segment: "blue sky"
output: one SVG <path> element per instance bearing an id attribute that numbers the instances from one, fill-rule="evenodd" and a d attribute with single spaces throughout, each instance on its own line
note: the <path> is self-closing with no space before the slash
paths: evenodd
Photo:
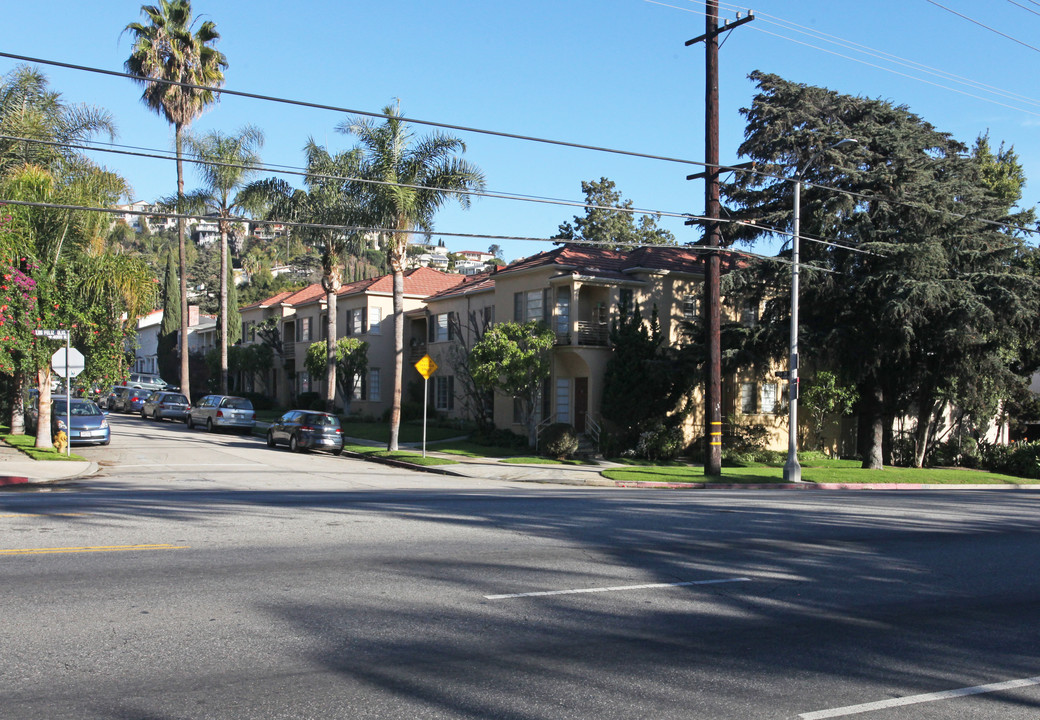
<path id="1" fill-rule="evenodd" d="M 229 64 L 227 88 L 375 112 L 396 100 L 407 117 L 691 160 L 704 159 L 704 47 L 684 47 L 685 41 L 704 32 L 704 3 L 688 0 L 528 0 L 524 2 L 463 0 L 362 2 L 194 0 L 193 10 L 216 22 Z M 901 104 L 967 144 L 987 129 L 996 145 L 1002 140 L 1015 147 L 1032 179 L 1022 203 L 1040 202 L 1040 105 L 1037 88 L 1037 49 L 1020 44 L 1040 45 L 1040 4 L 1029 0 L 943 0 L 939 3 L 1013 37 L 1003 37 L 925 0 L 761 0 L 752 5 L 758 19 L 730 33 L 721 50 L 721 160 L 733 163 L 744 132 L 740 113 L 754 93 L 746 74 L 757 69 L 797 81 Z M 485 170 L 488 190 L 581 201 L 580 182 L 609 176 L 636 207 L 681 213 L 703 211 L 703 184 L 684 180 L 690 166 L 457 132 L 468 144 L 467 159 Z M 5 9 L 0 51 L 119 71 L 131 47 L 121 28 L 140 17 L 140 2 L 24 2 Z M 333 130 L 344 115 L 225 96 L 192 129 L 234 131 L 246 123 L 258 125 L 266 134 L 264 162 L 299 167 L 308 135 L 338 151 L 352 146 L 352 139 Z M 98 104 L 115 114 L 121 144 L 166 150 L 172 146 L 172 130 L 140 102 L 140 88 L 127 80 L 44 66 L 53 86 L 71 101 Z M 436 218 L 439 231 L 546 238 L 579 211 L 574 208 L 481 198 L 467 212 L 450 206 Z M 95 159 L 127 177 L 138 199 L 150 200 L 176 189 L 173 163 L 98 154 Z M 445 238 L 450 250 L 485 249 L 493 242 L 503 246 L 507 261 L 553 247 L 545 242 Z M 661 222 L 683 242 L 696 241 L 699 232 L 667 217 Z M 731 19 L 747 8 L 721 2 L 720 16 Z M 14 68 L 15 61 L 0 57 L 0 73 Z"/>

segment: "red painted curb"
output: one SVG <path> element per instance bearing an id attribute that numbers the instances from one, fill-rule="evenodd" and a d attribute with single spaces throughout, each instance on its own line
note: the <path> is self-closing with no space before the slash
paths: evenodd
<path id="1" fill-rule="evenodd" d="M 26 484 L 29 482 L 29 478 L 20 476 L 0 476 L 0 486 L 14 485 L 19 484 Z"/>

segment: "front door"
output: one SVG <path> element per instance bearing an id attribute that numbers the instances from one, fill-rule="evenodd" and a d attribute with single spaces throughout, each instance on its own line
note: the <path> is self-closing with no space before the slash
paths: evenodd
<path id="1" fill-rule="evenodd" d="M 588 410 L 588 377 L 579 377 L 574 379 L 574 416 L 575 420 L 574 425 L 576 433 L 584 433 L 586 429 L 586 418 Z"/>

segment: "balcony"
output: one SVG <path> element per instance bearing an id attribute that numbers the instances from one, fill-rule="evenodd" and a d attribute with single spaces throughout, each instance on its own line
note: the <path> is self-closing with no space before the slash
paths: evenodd
<path id="1" fill-rule="evenodd" d="M 578 345 L 587 346 L 599 346 L 606 347 L 609 343 L 609 326 L 604 323 L 583 322 L 579 320 L 578 325 Z"/>

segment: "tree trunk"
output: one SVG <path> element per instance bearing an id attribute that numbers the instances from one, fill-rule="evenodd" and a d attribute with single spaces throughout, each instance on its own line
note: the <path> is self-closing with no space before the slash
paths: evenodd
<path id="1" fill-rule="evenodd" d="M 865 412 L 861 418 L 866 428 L 862 467 L 866 469 L 883 469 L 883 438 L 884 434 L 883 391 L 879 385 L 875 384 L 868 389 L 868 393 L 860 396 L 864 398 L 863 408 Z"/>
<path id="2" fill-rule="evenodd" d="M 189 371 L 188 316 L 187 275 L 187 264 L 184 219 L 178 216 L 178 234 L 180 289 L 181 317 L 179 338 L 180 354 L 180 388 L 190 404 L 191 400 Z M 183 206 L 184 194 L 182 133 L 184 126 L 178 122 L 175 126 L 175 139 L 178 205 L 177 210 L 179 216 L 183 213 Z"/>
<path id="3" fill-rule="evenodd" d="M 326 290 L 326 305 L 327 309 L 326 328 L 326 346 L 327 350 L 326 369 L 326 411 L 330 413 L 334 412 L 337 392 L 337 372 L 336 353 L 337 331 L 337 295 L 335 286 L 339 283 L 330 283 Z M 344 406 L 346 407 L 348 401 L 344 398 Z"/>
<path id="4" fill-rule="evenodd" d="M 221 218 L 220 225 L 221 235 L 220 250 L 221 254 L 220 267 L 220 327 L 219 331 L 220 343 L 220 391 L 222 395 L 228 395 L 228 324 L 227 320 L 228 306 L 228 253 L 227 230 L 225 221 Z"/>
<path id="5" fill-rule="evenodd" d="M 930 397 L 926 397 L 926 392 L 922 390 L 918 398 L 917 424 L 915 436 L 915 448 L 913 462 L 914 468 L 922 468 L 927 451 L 930 437 L 933 411 L 935 404 Z"/>
<path id="6" fill-rule="evenodd" d="M 10 429 L 11 435 L 25 435 L 24 414 L 24 398 L 25 376 L 24 372 L 20 370 L 16 370 L 13 375 L 12 379 Z"/>
<path id="7" fill-rule="evenodd" d="M 44 449 L 49 449 L 53 447 L 51 432 L 51 397 L 50 365 L 48 361 L 43 368 L 37 371 L 38 399 L 38 407 L 35 448 Z"/>
<path id="8" fill-rule="evenodd" d="M 393 276 L 394 347 L 394 375 L 390 424 L 390 435 L 388 445 L 388 451 L 397 451 L 401 416 L 404 353 L 404 306 L 403 299 L 404 291 L 403 254 L 396 254 L 391 260 Z"/>

